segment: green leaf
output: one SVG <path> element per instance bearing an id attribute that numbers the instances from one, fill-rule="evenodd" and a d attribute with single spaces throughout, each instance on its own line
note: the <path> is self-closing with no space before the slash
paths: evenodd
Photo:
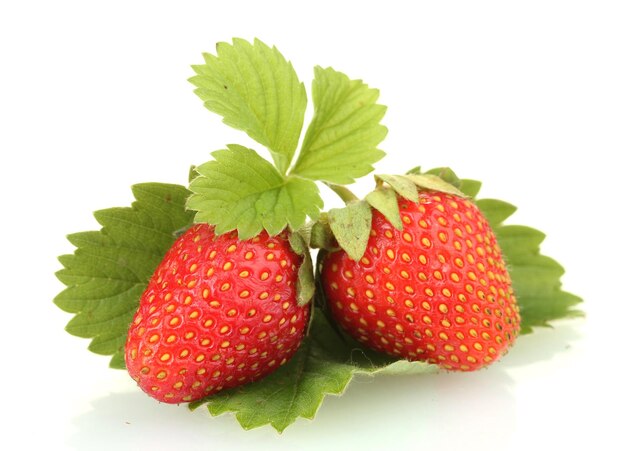
<path id="1" fill-rule="evenodd" d="M 322 312 L 314 312 L 311 330 L 292 359 L 276 371 L 260 381 L 232 389 L 191 404 L 194 409 L 204 404 L 208 405 L 209 412 L 215 416 L 228 412 L 234 412 L 238 421 L 244 429 L 252 429 L 268 424 L 281 432 L 299 417 L 313 419 L 323 400 L 326 395 L 338 395 L 343 393 L 355 374 L 374 374 L 378 373 L 401 374 L 414 374 L 438 371 L 438 366 L 420 362 L 395 361 L 391 358 L 371 351 L 364 351 L 353 341 L 340 336 L 330 324 Z"/>
<path id="2" fill-rule="evenodd" d="M 307 130 L 299 157 L 292 172 L 306 178 L 340 184 L 354 183 L 355 179 L 370 173 L 373 169 L 372 165 L 384 156 L 384 152 L 376 148 L 386 135 L 387 129 L 380 122 L 387 108 L 376 103 L 379 96 L 379 90 L 370 88 L 360 80 L 351 80 L 345 75 L 330 68 L 316 67 L 313 88 L 314 116 Z"/>
<path id="3" fill-rule="evenodd" d="M 513 214 L 517 208 L 511 204 L 506 202 L 494 199 L 481 199 L 476 201 L 476 204 L 490 223 L 497 224 L 501 223 Z"/>
<path id="4" fill-rule="evenodd" d="M 498 227 L 498 242 L 501 248 L 506 249 L 506 255 L 508 260 L 520 258 L 524 255 L 535 255 L 539 253 L 539 247 L 545 238 L 545 234 L 535 229 L 526 226 L 510 225 Z"/>
<path id="5" fill-rule="evenodd" d="M 520 314 L 522 318 L 522 333 L 530 333 L 533 327 L 544 326 L 549 326 L 549 322 L 557 319 L 581 316 L 582 312 L 573 309 L 574 306 L 582 301 L 579 297 L 563 291 L 561 287 L 560 277 L 564 274 L 564 270 L 560 264 L 551 258 L 542 255 L 529 253 L 525 255 L 519 254 L 508 258 L 509 270 L 520 309 Z M 501 246 L 505 255 L 512 255 L 507 253 L 507 242 L 502 242 Z"/>
<path id="6" fill-rule="evenodd" d="M 389 188 L 379 188 L 367 194 L 365 199 L 371 207 L 377 209 L 397 230 L 402 230 L 403 226 L 399 211 L 398 203 L 395 191 Z"/>
<path id="7" fill-rule="evenodd" d="M 194 92 L 201 98 L 208 109 L 222 116 L 225 124 L 244 131 L 252 138 L 270 150 L 276 166 L 282 174 L 286 173 L 299 141 L 307 102 L 306 93 L 292 66 L 275 47 L 271 48 L 256 38 L 253 44 L 241 39 L 233 39 L 233 45 L 221 42 L 217 46 L 217 55 L 204 54 L 205 64 L 192 67 L 197 75 L 189 79 L 197 88 Z"/>
<path id="8" fill-rule="evenodd" d="M 466 179 L 462 179 L 459 188 L 465 195 L 471 198 L 475 198 L 480 190 L 482 183 L 479 181 Z"/>
<path id="9" fill-rule="evenodd" d="M 176 238 L 175 232 L 192 224 L 192 214 L 184 209 L 185 200 L 189 193 L 183 186 L 153 183 L 133 185 L 132 190 L 136 200 L 130 208 L 115 208 L 98 211 L 94 215 L 103 228 L 99 231 L 85 232 L 69 235 L 68 240 L 77 247 L 73 254 L 58 257 L 64 268 L 57 272 L 57 277 L 67 287 L 53 300 L 58 307 L 74 315 L 65 329 L 72 335 L 92 339 L 88 349 L 95 353 L 112 356 L 111 368 L 124 368 L 123 350 L 129 325 L 137 308 L 139 299 L 155 269 Z"/>
<path id="10" fill-rule="evenodd" d="M 332 209 L 328 212 L 329 224 L 334 236 L 341 248 L 345 250 L 349 257 L 355 261 L 359 261 L 365 252 L 368 240 L 370 235 L 372 214 L 369 203 L 362 201 L 350 203 L 345 207 Z"/>
<path id="11" fill-rule="evenodd" d="M 271 235 L 279 234 L 288 224 L 295 231 L 305 223 L 307 216 L 314 220 L 318 217 L 323 204 L 319 191 L 314 182 L 293 176 L 287 177 L 283 176 L 267 161 L 262 158 L 253 150 L 237 145 L 229 145 L 227 150 L 220 150 L 212 153 L 214 159 L 195 168 L 199 175 L 190 183 L 191 194 L 186 207 L 196 211 L 195 221 L 209 223 L 216 226 L 216 233 L 220 234 L 237 229 L 240 239 L 245 239 L 255 236 L 264 229 Z"/>

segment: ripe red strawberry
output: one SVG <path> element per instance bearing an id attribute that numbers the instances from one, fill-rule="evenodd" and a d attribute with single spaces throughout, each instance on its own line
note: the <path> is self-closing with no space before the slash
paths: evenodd
<path id="1" fill-rule="evenodd" d="M 193 401 L 222 390 L 261 378 L 285 363 L 294 353 L 302 340 L 309 317 L 309 306 L 299 307 L 296 301 L 297 270 L 302 259 L 292 250 L 285 236 L 270 237 L 264 232 L 252 240 L 239 241 L 234 233 L 215 237 L 212 227 L 202 224 L 194 226 L 177 240 L 158 267 L 140 301 L 140 305 L 131 325 L 126 344 L 126 363 L 129 373 L 146 393 L 160 401 L 174 403 Z"/>
<path id="2" fill-rule="evenodd" d="M 447 369 L 470 371 L 480 368 L 499 358 L 513 342 L 519 331 L 520 323 L 519 311 L 501 252 L 493 232 L 482 214 L 474 204 L 460 197 L 436 192 L 420 192 L 418 204 L 399 197 L 400 213 L 404 226 L 402 231 L 397 230 L 377 211 L 373 212 L 372 228 L 366 252 L 359 262 L 352 261 L 342 249 L 329 254 L 323 263 L 322 280 L 331 310 L 338 323 L 351 335 L 369 347 L 392 355 L 439 364 Z"/>

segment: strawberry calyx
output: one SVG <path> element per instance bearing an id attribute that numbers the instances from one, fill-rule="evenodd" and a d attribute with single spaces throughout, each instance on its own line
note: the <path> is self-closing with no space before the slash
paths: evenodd
<path id="1" fill-rule="evenodd" d="M 337 245 L 345 251 L 355 261 L 360 260 L 365 252 L 370 233 L 372 217 L 372 210 L 379 211 L 398 231 L 403 229 L 398 199 L 403 198 L 414 202 L 418 202 L 420 191 L 440 192 L 464 198 L 468 197 L 458 187 L 461 183 L 452 170 L 446 168 L 422 173 L 417 169 L 404 175 L 374 174 L 376 187 L 361 200 L 345 186 L 326 184 L 346 203 L 345 207 L 332 209 L 328 213 L 324 220 L 316 222 L 312 227 L 320 232 L 318 241 L 312 243 L 313 247 L 324 248 L 329 250 Z M 330 231 L 331 237 L 327 236 Z"/>
<path id="2" fill-rule="evenodd" d="M 307 242 L 300 232 L 291 230 L 288 234 L 288 241 L 293 251 L 303 259 L 298 269 L 296 288 L 296 298 L 298 306 L 303 306 L 310 302 L 313 297 L 315 290 L 315 280 L 312 260 Z"/>

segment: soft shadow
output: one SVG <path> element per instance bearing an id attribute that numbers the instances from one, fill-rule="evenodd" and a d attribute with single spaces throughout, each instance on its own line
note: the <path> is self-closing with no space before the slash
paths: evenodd
<path id="1" fill-rule="evenodd" d="M 254 446 L 253 438 L 245 435 L 234 419 L 225 417 L 219 418 L 211 418 L 207 410 L 202 408 L 192 413 L 185 405 L 176 405 L 160 404 L 138 390 L 132 392 L 114 393 L 91 402 L 93 409 L 76 417 L 73 422 L 75 430 L 68 440 L 68 448 L 79 450 L 140 450 L 149 449 L 154 451 L 183 449 L 189 451 L 214 449 L 212 443 L 228 443 L 234 436 L 241 445 Z"/>
<path id="2" fill-rule="evenodd" d="M 445 374 L 413 376 L 395 376 L 357 377 L 342 397 L 328 396 L 314 421 L 299 419 L 281 435 L 267 426 L 249 431 L 242 430 L 231 414 L 213 418 L 203 407 L 192 413 L 186 407 L 159 404 L 140 392 L 116 393 L 92 401 L 93 410 L 76 417 L 73 423 L 76 430 L 66 443 L 72 450 L 166 450 L 183 449 L 187 451 L 221 449 L 238 450 L 242 449 L 290 451 L 329 449 L 357 449 L 362 450 L 387 449 L 392 443 L 394 450 L 412 450 L 418 441 L 427 450 L 429 445 L 460 447 L 471 438 L 472 446 L 494 442 L 507 444 L 515 421 L 515 401 L 510 388 L 513 381 L 499 368 L 493 368 L 488 371 L 464 374 Z"/>
<path id="3" fill-rule="evenodd" d="M 564 322 L 557 322 L 553 328 L 545 327 L 535 328 L 531 334 L 520 336 L 507 355 L 502 358 L 502 362 L 505 367 L 518 367 L 552 359 L 559 354 L 567 352 L 573 347 L 584 337 L 581 331 L 582 319 L 577 319 Z"/>
<path id="4" fill-rule="evenodd" d="M 155 451 L 178 449 L 183 446 L 186 451 L 217 449 L 216 446 L 226 446 L 230 450 L 246 449 L 265 450 L 296 450 L 335 449 L 340 444 L 346 449 L 385 449 L 392 444 L 395 450 L 411 449 L 417 441 L 425 450 L 431 445 L 436 448 L 468 446 L 470 440 L 472 448 L 499 442 L 505 449 L 514 428 L 516 411 L 513 381 L 506 371 L 541 361 L 549 360 L 575 346 L 582 337 L 579 321 L 569 321 L 552 328 L 537 328 L 533 334 L 523 336 L 503 359 L 487 369 L 472 373 L 444 373 L 413 376 L 361 376 L 354 379 L 343 396 L 327 396 L 314 422 L 300 418 L 281 435 L 268 426 L 244 432 L 231 414 L 212 418 L 205 407 L 190 413 L 186 406 L 160 404 L 138 391 L 113 393 L 92 402 L 93 409 L 74 418 L 75 431 L 66 444 L 73 450 L 127 450 L 150 449 Z"/>
<path id="5" fill-rule="evenodd" d="M 387 449 L 404 450 L 415 449 L 415 444 L 419 443 L 421 449 L 467 449 L 469 439 L 472 449 L 479 448 L 491 443 L 507 444 L 514 430 L 516 409 L 512 389 L 513 381 L 502 368 L 493 368 L 489 370 L 463 374 L 445 373 L 414 376 L 394 376 L 358 377 L 341 398 L 327 397 L 313 424 L 302 419 L 285 432 L 284 436 L 313 441 L 322 434 L 333 438 L 335 444 L 353 444 L 347 449 Z M 327 443 L 332 448 L 332 440 Z"/>

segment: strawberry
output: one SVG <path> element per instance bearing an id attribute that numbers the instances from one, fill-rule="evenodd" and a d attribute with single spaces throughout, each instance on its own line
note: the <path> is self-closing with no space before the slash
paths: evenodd
<path id="1" fill-rule="evenodd" d="M 334 318 L 352 336 L 369 347 L 399 357 L 436 363 L 449 370 L 471 371 L 482 367 L 498 359 L 514 341 L 519 332 L 520 316 L 505 263 L 493 232 L 483 215 L 473 203 L 458 196 L 430 191 L 421 191 L 418 204 L 398 197 L 403 230 L 396 230 L 379 211 L 373 210 L 371 231 L 365 255 L 356 263 L 342 250 L 331 252 L 323 262 L 322 283 Z"/>
<path id="2" fill-rule="evenodd" d="M 297 269 L 302 260 L 291 248 L 284 234 L 272 238 L 265 232 L 250 240 L 239 241 L 234 233 L 216 236 L 211 225 L 200 224 L 192 227 L 176 241 L 156 270 L 140 300 L 139 306 L 129 330 L 125 351 L 126 365 L 130 375 L 146 393 L 160 401 L 174 403 L 193 401 L 222 390 L 259 379 L 283 365 L 294 353 L 302 340 L 309 317 L 309 306 L 298 306 L 296 300 Z"/>

